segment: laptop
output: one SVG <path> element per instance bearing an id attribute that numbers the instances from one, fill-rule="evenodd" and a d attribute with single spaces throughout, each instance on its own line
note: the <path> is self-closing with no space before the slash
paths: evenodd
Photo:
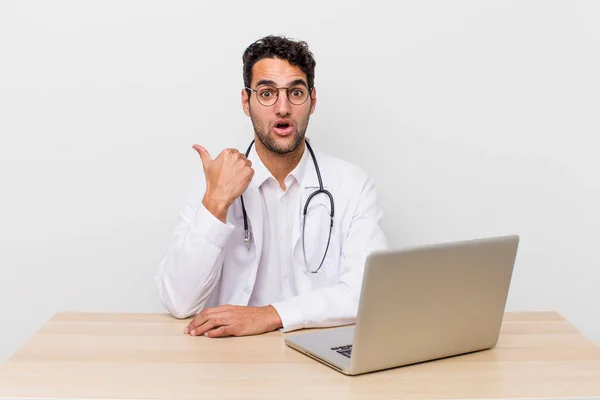
<path id="1" fill-rule="evenodd" d="M 514 235 L 416 247 L 399 250 L 387 250 L 370 253 L 366 260 L 356 324 L 318 331 L 285 336 L 285 344 L 347 375 L 355 375 L 473 352 L 494 347 L 498 340 L 520 237 Z"/>

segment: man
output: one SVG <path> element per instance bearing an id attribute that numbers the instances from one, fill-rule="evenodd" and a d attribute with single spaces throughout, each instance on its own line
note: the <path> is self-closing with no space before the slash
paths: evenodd
<path id="1" fill-rule="evenodd" d="M 373 182 L 364 171 L 351 164 L 322 153 L 313 154 L 305 135 L 310 115 L 314 112 L 317 100 L 314 78 L 315 61 L 305 42 L 297 42 L 282 37 L 268 36 L 250 45 L 243 55 L 244 88 L 241 93 L 243 110 L 253 121 L 255 143 L 248 150 L 248 157 L 234 149 L 226 149 L 213 159 L 207 150 L 199 145 L 192 146 L 200 154 L 204 176 L 196 182 L 181 213 L 172 244 L 155 277 L 163 304 L 173 316 L 182 319 L 198 313 L 184 329 L 184 333 L 210 337 L 254 335 L 278 329 L 289 331 L 301 328 L 349 324 L 355 321 L 366 256 L 372 251 L 388 247 L 379 223 L 381 215 Z"/>

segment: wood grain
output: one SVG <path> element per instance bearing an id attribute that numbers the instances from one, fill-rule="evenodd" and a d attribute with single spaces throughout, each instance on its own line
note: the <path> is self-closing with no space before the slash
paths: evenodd
<path id="1" fill-rule="evenodd" d="M 0 366 L 0 398 L 44 398 L 163 399 L 335 399 L 393 399 L 600 398 L 600 349 L 558 314 L 552 312 L 528 313 L 506 313 L 498 346 L 491 350 L 354 377 L 347 377 L 285 346 L 282 333 L 276 332 L 253 337 L 213 339 L 183 335 L 186 320 L 177 320 L 165 314 L 129 314 L 59 313 L 49 321 L 18 351 L 5 363 Z"/>

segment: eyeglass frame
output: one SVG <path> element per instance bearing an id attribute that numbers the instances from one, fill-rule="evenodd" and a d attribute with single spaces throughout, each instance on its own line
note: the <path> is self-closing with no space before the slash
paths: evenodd
<path id="1" fill-rule="evenodd" d="M 286 96 L 291 105 L 299 106 L 305 104 L 306 102 L 311 96 L 312 89 L 315 87 L 307 87 L 304 83 L 300 83 L 289 87 L 276 87 L 275 85 L 265 84 L 260 85 L 255 89 L 248 87 L 244 87 L 244 89 L 251 91 L 258 94 L 258 88 L 264 86 L 269 86 L 276 89 L 276 98 L 272 105 L 264 105 L 259 99 L 257 94 L 257 101 L 264 107 L 270 107 L 274 106 L 277 102 L 279 98 L 279 93 L 281 89 L 286 89 Z M 299 85 L 304 86 L 308 89 L 308 94 L 306 99 L 300 104 L 293 103 L 289 97 L 289 90 Z"/>

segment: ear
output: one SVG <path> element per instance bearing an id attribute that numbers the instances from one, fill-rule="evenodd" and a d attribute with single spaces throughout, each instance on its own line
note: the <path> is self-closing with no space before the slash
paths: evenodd
<path id="1" fill-rule="evenodd" d="M 316 106 L 317 100 L 316 88 L 314 86 L 313 89 L 311 91 L 311 101 L 310 110 L 310 114 L 313 114 L 314 111 Z"/>
<path id="2" fill-rule="evenodd" d="M 248 93 L 246 89 L 242 89 L 241 94 L 242 106 L 244 111 L 247 116 L 250 116 L 250 112 L 249 99 Z"/>

